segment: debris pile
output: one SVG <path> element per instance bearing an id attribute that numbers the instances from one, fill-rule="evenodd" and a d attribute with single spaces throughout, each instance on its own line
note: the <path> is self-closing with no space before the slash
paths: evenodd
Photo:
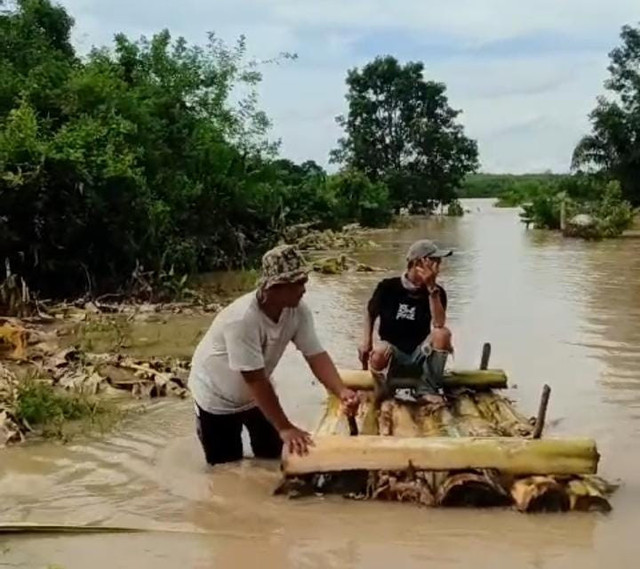
<path id="1" fill-rule="evenodd" d="M 187 385 L 190 363 L 187 359 L 171 358 L 155 358 L 143 359 L 117 353 L 98 354 L 85 352 L 75 347 L 60 349 L 56 331 L 46 326 L 30 324 L 15 318 L 2 318 L 0 322 L 0 382 L 0 447 L 22 441 L 31 428 L 19 419 L 16 412 L 17 396 L 21 382 L 27 377 L 34 377 L 64 391 L 92 396 L 105 394 L 127 393 L 135 398 L 142 399 L 170 396 L 184 398 L 188 395 Z"/>
<path id="2" fill-rule="evenodd" d="M 25 434 L 29 429 L 28 425 L 21 422 L 17 417 L 15 413 L 15 409 L 17 393 L 17 378 L 13 372 L 0 362 L 0 449 L 7 445 L 22 442 Z"/>
<path id="3" fill-rule="evenodd" d="M 293 244 L 303 251 L 319 251 L 353 249 L 372 248 L 376 248 L 378 245 L 368 238 L 367 234 L 371 232 L 364 229 L 358 224 L 350 224 L 345 226 L 339 231 L 334 231 L 330 229 L 322 231 L 312 228 L 313 224 L 302 224 L 288 227 L 284 232 L 282 241 Z"/>
<path id="4" fill-rule="evenodd" d="M 327 275 L 338 275 L 347 272 L 375 272 L 385 270 L 379 268 L 370 266 L 359 262 L 343 254 L 336 256 L 326 257 L 313 261 L 312 268 L 315 272 Z"/>

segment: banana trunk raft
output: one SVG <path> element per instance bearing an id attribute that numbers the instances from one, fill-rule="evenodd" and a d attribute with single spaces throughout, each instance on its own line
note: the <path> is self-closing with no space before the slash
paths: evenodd
<path id="1" fill-rule="evenodd" d="M 315 444 L 304 458 L 283 452 L 282 463 L 283 478 L 275 493 L 293 497 L 336 494 L 352 499 L 406 502 L 428 506 L 513 507 L 522 512 L 559 511 L 610 511 L 609 497 L 616 488 L 596 475 L 600 458 L 594 440 L 578 438 L 535 438 L 535 420 L 524 417 L 509 400 L 495 391 L 508 385 L 506 376 L 502 370 L 455 371 L 446 377 L 448 393 L 445 405 L 424 404 L 390 398 L 381 402 L 375 392 L 373 379 L 368 372 L 342 370 L 343 382 L 360 393 L 361 403 L 356 420 L 358 434 L 353 437 L 348 421 L 335 397 L 328 395 L 324 414 L 314 433 Z"/>

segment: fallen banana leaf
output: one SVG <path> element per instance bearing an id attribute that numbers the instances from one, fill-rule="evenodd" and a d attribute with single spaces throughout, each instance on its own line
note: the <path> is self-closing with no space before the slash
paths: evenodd
<path id="1" fill-rule="evenodd" d="M 24 328 L 12 323 L 6 322 L 0 326 L 0 354 L 1 354 L 11 359 L 22 360 L 26 358 L 27 342 L 28 331 Z M 4 354 L 1 352 L 8 352 Z"/>

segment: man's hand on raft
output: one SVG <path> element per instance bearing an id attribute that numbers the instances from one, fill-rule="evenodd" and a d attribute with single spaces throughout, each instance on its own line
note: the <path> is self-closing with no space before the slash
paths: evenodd
<path id="1" fill-rule="evenodd" d="M 311 435 L 307 432 L 291 424 L 279 431 L 280 437 L 287 449 L 289 453 L 303 456 L 307 454 L 309 447 L 314 445 Z M 356 414 L 360 403 L 357 393 L 348 388 L 343 388 L 339 395 L 339 398 L 343 406 L 345 414 L 351 416 Z"/>
<path id="2" fill-rule="evenodd" d="M 308 447 L 314 444 L 309 433 L 290 424 L 289 426 L 279 431 L 280 437 L 287 449 L 289 453 L 302 456 L 308 454 Z"/>
<path id="3" fill-rule="evenodd" d="M 343 406 L 344 411 L 347 416 L 355 416 L 357 412 L 360 402 L 360 400 L 356 392 L 346 387 L 340 392 L 339 397 L 341 402 Z"/>

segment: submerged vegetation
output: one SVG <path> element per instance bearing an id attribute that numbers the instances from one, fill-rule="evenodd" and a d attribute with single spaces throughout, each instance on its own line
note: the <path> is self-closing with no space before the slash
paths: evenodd
<path id="1" fill-rule="evenodd" d="M 522 218 L 539 228 L 557 230 L 563 230 L 567 235 L 595 239 L 617 237 L 632 225 L 634 218 L 634 211 L 631 204 L 622 199 L 622 193 L 617 182 L 610 182 L 590 195 L 571 192 L 571 186 L 560 187 L 550 186 L 543 191 L 532 197 L 531 202 L 523 206 Z"/>

